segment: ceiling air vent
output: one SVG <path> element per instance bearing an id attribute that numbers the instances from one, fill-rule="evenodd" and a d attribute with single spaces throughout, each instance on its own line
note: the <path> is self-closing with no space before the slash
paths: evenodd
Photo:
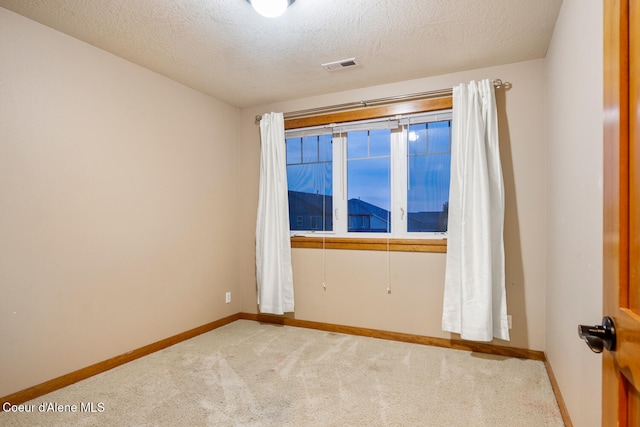
<path id="1" fill-rule="evenodd" d="M 321 64 L 322 67 L 329 71 L 334 71 L 354 67 L 359 65 L 359 62 L 354 58 L 347 59 Z"/>

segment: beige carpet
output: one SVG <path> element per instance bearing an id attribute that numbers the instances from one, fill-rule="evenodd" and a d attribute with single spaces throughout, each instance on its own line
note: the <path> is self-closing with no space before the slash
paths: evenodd
<path id="1" fill-rule="evenodd" d="M 240 320 L 210 332 L 31 401 L 36 413 L 0 413 L 0 425 L 5 426 L 510 426 L 563 426 L 562 421 L 543 362 L 499 357 L 461 351 Z M 78 412 L 37 412 L 43 402 L 46 410 L 56 405 L 77 405 Z M 95 412 L 81 412 L 82 404 L 87 411 L 91 402 Z"/>

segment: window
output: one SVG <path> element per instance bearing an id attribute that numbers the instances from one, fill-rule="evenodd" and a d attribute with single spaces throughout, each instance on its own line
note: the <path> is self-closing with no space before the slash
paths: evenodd
<path id="1" fill-rule="evenodd" d="M 300 230 L 312 230 L 329 231 L 333 230 L 332 217 L 332 188 L 333 178 L 332 171 L 333 167 L 332 138 L 331 134 L 315 135 L 308 135 L 304 132 L 298 132 L 299 137 L 287 137 L 286 142 L 287 172 L 289 207 L 290 227 L 291 231 Z"/>
<path id="2" fill-rule="evenodd" d="M 287 161 L 290 218 L 297 221 L 290 221 L 292 233 L 296 235 L 310 235 L 318 233 L 339 237 L 437 238 L 443 238 L 447 229 L 451 142 L 451 111 L 442 111 L 305 128 L 286 131 Z"/>
<path id="3" fill-rule="evenodd" d="M 348 232 L 381 232 L 386 233 L 391 231 L 390 215 L 391 197 L 391 146 L 390 129 L 372 130 L 348 132 L 346 137 L 347 155 L 347 198 Z"/>
<path id="4" fill-rule="evenodd" d="M 445 232 L 447 228 L 451 149 L 451 120 L 409 125 L 408 130 L 407 214 L 408 218 L 407 232 Z"/>

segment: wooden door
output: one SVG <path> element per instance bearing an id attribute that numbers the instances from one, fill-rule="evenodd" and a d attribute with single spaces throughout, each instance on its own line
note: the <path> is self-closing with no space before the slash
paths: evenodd
<path id="1" fill-rule="evenodd" d="M 603 352 L 603 426 L 640 426 L 640 185 L 640 33 L 638 29 L 640 22 L 640 0 L 604 0 L 604 246 L 603 250 L 604 290 L 604 314 L 613 318 L 616 331 L 616 348 Z"/>

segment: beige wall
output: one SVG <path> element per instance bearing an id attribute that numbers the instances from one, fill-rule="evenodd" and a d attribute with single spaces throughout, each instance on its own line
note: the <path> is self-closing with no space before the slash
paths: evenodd
<path id="1" fill-rule="evenodd" d="M 547 212 L 548 232 L 546 308 L 546 353 L 575 426 L 600 426 L 601 356 L 591 353 L 577 334 L 577 324 L 599 324 L 602 317 L 602 143 L 603 134 L 602 69 L 602 2 L 586 2 L 578 0 L 564 0 L 555 30 L 546 63 L 548 102 L 547 114 L 548 132 L 548 207 Z"/>
<path id="2" fill-rule="evenodd" d="M 254 251 L 254 237 L 259 165 L 259 133 L 254 121 L 255 115 L 270 111 L 290 111 L 357 100 L 441 89 L 474 79 L 499 78 L 512 84 L 509 91 L 499 90 L 501 153 L 503 162 L 507 200 L 506 205 L 505 235 L 509 313 L 513 315 L 512 341 L 499 344 L 544 351 L 544 315 L 546 206 L 545 149 L 544 60 L 538 60 L 514 64 L 343 92 L 241 110 L 241 135 L 240 146 L 243 154 L 240 166 L 241 193 L 245 195 L 240 202 L 241 222 L 241 258 L 239 274 L 243 289 L 242 310 L 256 313 Z M 300 319 L 357 326 L 446 338 L 452 336 L 441 331 L 441 321 L 445 258 L 444 254 L 391 253 L 390 260 L 392 294 L 387 294 L 387 253 L 381 252 L 327 250 L 324 264 L 321 250 L 293 249 L 293 262 L 296 303 L 295 317 Z M 326 272 L 327 292 L 322 287 L 323 267 Z"/>
<path id="3" fill-rule="evenodd" d="M 239 291 L 231 304 L 224 304 L 224 291 L 237 291 L 237 249 L 235 231 L 239 225 L 233 207 L 237 198 L 236 177 L 238 110 L 98 49 L 0 8 L 0 397 L 240 311 Z"/>

